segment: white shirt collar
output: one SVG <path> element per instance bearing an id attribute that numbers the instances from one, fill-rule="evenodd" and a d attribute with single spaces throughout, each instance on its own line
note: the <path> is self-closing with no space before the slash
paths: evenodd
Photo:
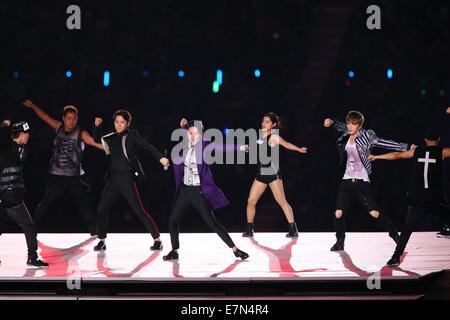
<path id="1" fill-rule="evenodd" d="M 189 147 L 192 147 L 196 145 L 200 140 L 198 140 L 193 143 L 189 142 Z"/>

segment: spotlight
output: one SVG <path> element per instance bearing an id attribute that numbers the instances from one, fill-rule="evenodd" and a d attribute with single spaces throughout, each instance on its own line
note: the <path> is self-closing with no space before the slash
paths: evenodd
<path id="1" fill-rule="evenodd" d="M 219 83 L 218 81 L 214 81 L 213 84 L 213 91 L 214 93 L 218 93 L 219 91 L 219 86 L 220 88 Z"/>
<path id="2" fill-rule="evenodd" d="M 104 73 L 104 78 L 103 83 L 105 87 L 108 87 L 110 83 L 110 73 L 107 69 Z"/>
<path id="3" fill-rule="evenodd" d="M 391 79 L 393 77 L 393 73 L 392 69 L 388 69 L 387 71 L 387 75 L 388 79 Z"/>

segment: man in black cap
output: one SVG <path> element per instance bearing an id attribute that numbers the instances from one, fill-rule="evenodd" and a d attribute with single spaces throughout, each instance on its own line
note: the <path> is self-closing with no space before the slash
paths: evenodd
<path id="1" fill-rule="evenodd" d="M 22 228 L 26 239 L 28 250 L 27 266 L 48 267 L 48 264 L 38 259 L 37 249 L 38 249 L 36 229 L 33 221 L 24 202 L 25 188 L 23 177 L 23 166 L 26 156 L 26 152 L 25 145 L 28 143 L 30 128 L 27 122 L 21 122 L 15 123 L 11 126 L 10 120 L 5 120 L 0 125 L 0 215 L 6 214 L 8 217 Z"/>
<path id="2" fill-rule="evenodd" d="M 446 227 L 438 235 L 444 236 L 450 221 L 450 212 L 443 186 L 443 178 L 442 163 L 444 159 L 450 157 L 450 148 L 443 148 L 438 146 L 440 139 L 439 135 L 434 129 L 426 130 L 424 138 L 426 145 L 417 147 L 404 152 L 394 152 L 381 155 L 370 155 L 369 160 L 383 159 L 390 160 L 413 158 L 413 165 L 407 198 L 408 208 L 407 217 L 394 253 L 392 257 L 387 264 L 389 266 L 396 266 L 400 264 L 400 258 L 404 251 L 407 243 L 415 227 L 420 221 L 423 216 L 428 213 L 433 213 L 439 215 Z"/>

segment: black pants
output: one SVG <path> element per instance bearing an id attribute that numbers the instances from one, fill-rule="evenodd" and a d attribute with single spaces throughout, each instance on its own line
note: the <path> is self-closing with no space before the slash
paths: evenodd
<path id="1" fill-rule="evenodd" d="M 66 193 L 68 193 L 73 197 L 73 201 L 67 204 L 69 206 L 77 205 L 81 213 L 90 233 L 95 234 L 96 216 L 94 208 L 90 202 L 87 193 L 86 188 L 81 181 L 79 176 L 62 176 L 50 175 L 49 178 L 45 194 L 38 206 L 33 217 L 38 231 L 40 230 L 44 224 L 46 216 L 50 206 L 57 200 Z"/>
<path id="2" fill-rule="evenodd" d="M 179 221 L 191 206 L 192 205 L 200 214 L 203 219 L 212 230 L 217 233 L 222 240 L 232 249 L 235 245 L 231 238 L 225 229 L 216 219 L 209 203 L 205 198 L 201 190 L 201 186 L 188 186 L 182 184 L 180 188 L 170 215 L 169 222 L 169 228 L 172 246 L 173 251 L 179 248 Z"/>
<path id="3" fill-rule="evenodd" d="M 123 172 L 121 173 L 111 173 L 102 192 L 97 212 L 97 221 L 98 239 L 104 239 L 107 235 L 107 216 L 114 205 L 121 196 L 127 201 L 132 210 L 145 226 L 148 231 L 152 235 L 153 239 L 157 239 L 160 235 L 155 223 L 150 215 L 144 210 L 132 172 Z"/>
<path id="4" fill-rule="evenodd" d="M 357 198 L 367 212 L 375 211 L 379 211 L 377 206 L 372 188 L 370 183 L 360 180 L 355 181 L 349 180 L 343 180 L 339 189 L 336 205 L 336 210 L 342 210 L 343 212 L 342 216 L 338 218 L 334 215 L 336 235 L 338 241 L 344 241 L 345 237 L 345 210 L 353 195 Z M 387 231 L 391 234 L 394 234 L 397 230 L 393 222 L 389 218 L 389 217 L 379 212 L 379 216 L 376 219 L 383 229 Z"/>
<path id="5" fill-rule="evenodd" d="M 33 221 L 24 202 L 24 198 L 25 192 L 23 189 L 9 189 L 0 193 L 0 198 L 1 202 L 0 207 L 0 213 L 2 222 L 6 222 L 5 215 L 15 223 L 21 227 L 25 235 L 27 245 L 28 249 L 28 254 L 32 256 L 37 256 L 36 252 L 38 248 L 37 239 L 36 229 Z"/>
<path id="6" fill-rule="evenodd" d="M 421 220 L 425 214 L 431 213 L 439 216 L 443 224 L 448 224 L 450 221 L 450 211 L 448 206 L 443 205 L 439 206 L 431 206 L 427 207 L 411 206 L 408 207 L 407 217 L 404 225 L 401 231 L 400 238 L 395 250 L 394 255 L 399 257 L 403 254 L 410 237 L 415 228 Z"/>

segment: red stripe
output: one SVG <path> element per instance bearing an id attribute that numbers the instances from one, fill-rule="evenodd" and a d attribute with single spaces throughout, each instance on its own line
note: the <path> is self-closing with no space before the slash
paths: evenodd
<path id="1" fill-rule="evenodd" d="M 138 197 L 138 198 L 141 208 L 145 214 L 149 217 L 158 233 L 159 233 L 159 231 L 154 221 L 151 216 L 147 213 L 142 204 L 139 194 L 136 184 L 134 184 L 134 188 Z"/>

